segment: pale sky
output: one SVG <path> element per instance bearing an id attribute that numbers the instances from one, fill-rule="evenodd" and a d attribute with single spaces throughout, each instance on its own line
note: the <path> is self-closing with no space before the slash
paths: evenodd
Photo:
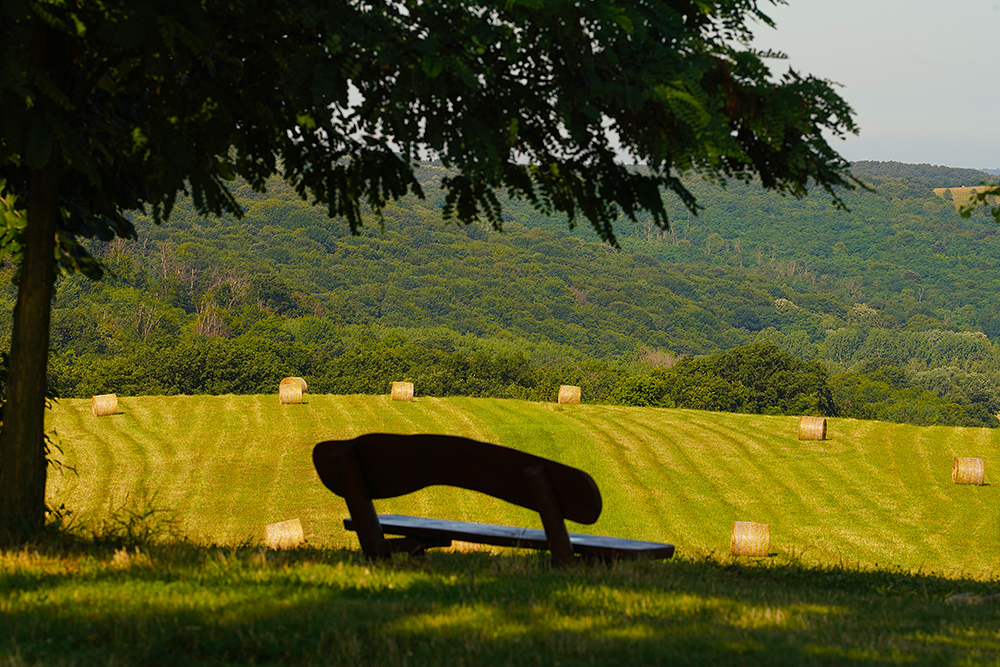
<path id="1" fill-rule="evenodd" d="M 788 0 L 788 4 L 775 7 L 761 0 L 761 8 L 777 23 L 775 31 L 762 26 L 754 43 L 755 48 L 780 50 L 788 54 L 793 69 L 842 84 L 839 93 L 854 108 L 861 134 L 832 144 L 848 160 L 897 161 L 974 168 L 1000 168 L 1000 3 L 993 0 Z M 786 67 L 779 61 L 768 61 L 776 73 Z"/>

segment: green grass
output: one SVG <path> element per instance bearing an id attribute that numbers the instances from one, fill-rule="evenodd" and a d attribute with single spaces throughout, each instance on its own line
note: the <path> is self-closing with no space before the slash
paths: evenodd
<path id="1" fill-rule="evenodd" d="M 992 487 L 956 487 L 949 482 L 952 455 L 984 456 L 989 477 L 997 442 L 993 431 L 830 420 L 828 441 L 798 442 L 795 419 L 669 410 L 557 405 L 472 399 L 425 399 L 403 404 L 372 397 L 311 396 L 306 406 L 279 406 L 275 397 L 121 398 L 123 415 L 96 419 L 85 401 L 60 401 L 50 418 L 62 441 L 63 461 L 80 472 L 53 474 L 49 498 L 71 509 L 69 527 L 50 531 L 32 546 L 0 552 L 0 666 L 57 665 L 667 665 L 1000 665 L 1000 606 L 989 597 L 1000 592 L 997 575 L 998 517 Z M 309 461 L 314 442 L 376 431 L 454 433 L 513 446 L 581 467 L 594 475 L 605 497 L 605 511 L 597 524 L 576 529 L 675 542 L 679 553 L 670 561 L 585 565 L 553 570 L 544 554 L 500 549 L 485 553 L 431 552 L 424 561 L 400 558 L 375 566 L 366 564 L 340 521 L 347 508 L 319 483 Z M 381 510 L 538 525 L 536 518 L 475 494 L 439 488 L 381 504 Z M 734 560 L 727 555 L 731 521 L 745 519 L 771 523 L 773 558 Z M 278 553 L 258 547 L 266 522 L 301 517 L 310 542 L 307 548 Z M 175 534 L 154 530 L 163 515 L 176 521 Z M 149 498 L 169 512 L 143 516 Z M 973 603 L 955 603 L 955 593 L 971 594 Z"/>
<path id="2" fill-rule="evenodd" d="M 586 566 L 554 571 L 538 556 L 431 553 L 423 563 L 403 560 L 368 568 L 354 552 L 305 550 L 277 554 L 258 549 L 233 550 L 173 545 L 126 552 L 93 547 L 5 553 L 0 559 L 0 665 L 224 665 L 228 664 L 375 665 L 845 665 L 1000 665 L 1000 605 L 951 605 L 946 597 L 957 590 L 981 593 L 996 589 L 980 582 L 853 568 L 806 568 L 780 556 L 762 564 L 729 564 L 710 559 Z"/>
<path id="3" fill-rule="evenodd" d="M 274 396 L 121 398 L 122 415 L 94 418 L 86 400 L 62 400 L 52 410 L 50 422 L 62 444 L 64 462 L 80 472 L 51 475 L 49 503 L 63 505 L 90 521 L 138 498 L 155 498 L 155 506 L 171 510 L 184 536 L 203 544 L 250 544 L 262 541 L 264 524 L 299 517 L 311 546 L 354 547 L 357 540 L 340 526 L 347 506 L 318 482 L 311 463 L 311 448 L 317 441 L 374 432 L 457 434 L 518 448 L 581 468 L 595 477 L 604 499 L 604 512 L 595 526 L 571 526 L 574 530 L 675 543 L 681 556 L 728 553 L 732 521 L 753 521 L 770 524 L 772 551 L 810 564 L 920 569 L 952 576 L 994 577 L 1000 570 L 1000 519 L 995 486 L 955 486 L 950 479 L 953 456 L 985 457 L 988 482 L 999 444 L 996 430 L 945 427 L 929 428 L 851 420 L 830 419 L 828 441 L 797 441 L 797 418 L 606 406 L 568 406 L 507 400 L 426 398 L 410 403 L 369 396 L 309 396 L 305 405 L 280 406 Z M 379 511 L 540 526 L 536 514 L 466 491 L 440 488 L 377 503 Z"/>

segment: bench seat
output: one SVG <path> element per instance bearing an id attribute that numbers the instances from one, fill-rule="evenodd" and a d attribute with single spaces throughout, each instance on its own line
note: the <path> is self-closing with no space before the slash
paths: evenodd
<path id="1" fill-rule="evenodd" d="M 545 530 L 537 529 L 390 514 L 381 514 L 377 516 L 384 534 L 403 536 L 419 540 L 424 539 L 436 545 L 438 540 L 456 540 L 507 547 L 515 547 L 545 550 L 549 548 Z M 659 559 L 671 558 L 674 552 L 674 546 L 670 544 L 586 534 L 568 533 L 574 553 L 586 558 L 607 560 L 644 558 Z M 344 525 L 347 530 L 354 530 L 353 520 L 349 517 L 344 519 Z"/>

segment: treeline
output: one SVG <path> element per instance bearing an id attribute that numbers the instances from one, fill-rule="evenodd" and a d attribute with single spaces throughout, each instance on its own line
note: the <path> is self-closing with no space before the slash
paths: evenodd
<path id="1" fill-rule="evenodd" d="M 998 426 L 1000 385 L 997 379 L 949 368 L 912 375 L 889 359 L 871 361 L 864 369 L 830 376 L 826 366 L 816 361 L 804 362 L 770 342 L 759 342 L 707 356 L 677 359 L 668 355 L 649 353 L 629 364 L 592 360 L 547 364 L 533 361 L 515 345 L 503 350 L 443 331 L 329 331 L 330 324 L 315 320 L 299 323 L 301 339 L 321 337 L 323 342 L 308 343 L 289 336 L 283 340 L 245 335 L 231 339 L 196 337 L 170 348 L 151 347 L 115 356 L 62 354 L 53 358 L 48 375 L 53 393 L 72 398 L 107 393 L 139 395 L 275 393 L 280 379 L 290 375 L 305 377 L 313 393 L 348 394 L 386 394 L 393 381 L 413 381 L 418 396 L 466 396 L 555 401 L 561 383 L 581 386 L 586 403 L 688 408 L 742 413 L 841 416 L 929 425 Z"/>
<path id="2" fill-rule="evenodd" d="M 983 426 L 994 428 L 1000 425 L 996 416 L 1000 409 L 1000 380 L 995 376 L 966 373 L 955 367 L 939 368 L 913 374 L 889 359 L 872 359 L 864 362 L 857 371 L 841 373 L 834 377 L 831 384 L 834 401 L 841 416 L 920 425 L 944 424 L 962 426 Z"/>
<path id="3" fill-rule="evenodd" d="M 924 425 L 947 425 L 994 428 L 1000 425 L 996 415 L 1000 408 L 1000 377 L 966 373 L 953 367 L 912 374 L 889 359 L 870 359 L 858 371 L 839 373 L 831 379 L 825 366 L 817 362 L 803 362 L 770 343 L 761 342 L 702 358 L 686 359 L 671 369 L 657 369 L 648 374 L 627 378 L 618 385 L 611 398 L 612 402 L 629 405 L 695 408 L 720 411 L 773 414 L 804 414 L 847 417 Z"/>
<path id="4" fill-rule="evenodd" d="M 910 331 L 883 328 L 865 322 L 866 317 L 863 310 L 855 307 L 853 323 L 839 328 L 825 330 L 818 342 L 813 343 L 805 330 L 782 332 L 772 327 L 760 331 L 755 338 L 772 342 L 804 360 L 820 359 L 837 372 L 857 367 L 870 359 L 888 359 L 915 372 L 920 372 L 935 368 L 956 367 L 965 372 L 978 373 L 993 373 L 1000 370 L 1000 354 L 996 345 L 982 332 L 940 330 Z M 870 313 L 876 320 L 878 314 Z"/>
<path id="5" fill-rule="evenodd" d="M 630 373 L 624 367 L 586 359 L 575 363 L 534 364 L 517 344 L 485 346 L 472 337 L 461 337 L 445 330 L 377 331 L 359 327 L 342 329 L 312 317 L 296 324 L 298 338 L 275 326 L 268 338 L 247 334 L 232 338 L 193 337 L 173 347 L 147 347 L 115 355 L 62 353 L 51 358 L 48 378 L 53 391 L 61 397 L 84 397 L 104 393 L 128 395 L 219 394 L 276 393 L 279 381 L 286 376 L 303 376 L 312 393 L 343 394 L 387 394 L 393 381 L 414 381 L 418 396 L 475 396 L 547 401 L 556 399 L 560 383 L 584 386 L 589 402 L 607 402 L 620 378 Z"/>
<path id="6" fill-rule="evenodd" d="M 804 414 L 833 416 L 839 413 L 832 394 L 827 369 L 818 362 L 803 362 L 772 344 L 764 342 L 744 346 L 705 357 L 685 359 L 672 368 L 653 370 L 649 375 L 627 378 L 618 385 L 612 395 L 612 402 L 629 405 L 694 408 L 707 410 L 762 414 Z"/>

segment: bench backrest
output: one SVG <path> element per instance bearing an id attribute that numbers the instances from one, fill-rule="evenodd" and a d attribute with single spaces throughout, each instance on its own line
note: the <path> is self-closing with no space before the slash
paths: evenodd
<path id="1" fill-rule="evenodd" d="M 563 517 L 579 523 L 593 524 L 603 509 L 600 493 L 592 476 L 578 469 L 509 448 L 455 436 L 432 435 L 366 434 L 350 440 L 321 442 L 315 446 L 313 454 L 314 465 L 322 481 L 330 490 L 349 500 L 360 493 L 356 486 L 359 471 L 369 500 L 396 497 L 433 485 L 448 485 L 480 492 L 538 512 L 543 512 L 526 478 L 526 471 L 541 466 L 547 475 Z"/>

